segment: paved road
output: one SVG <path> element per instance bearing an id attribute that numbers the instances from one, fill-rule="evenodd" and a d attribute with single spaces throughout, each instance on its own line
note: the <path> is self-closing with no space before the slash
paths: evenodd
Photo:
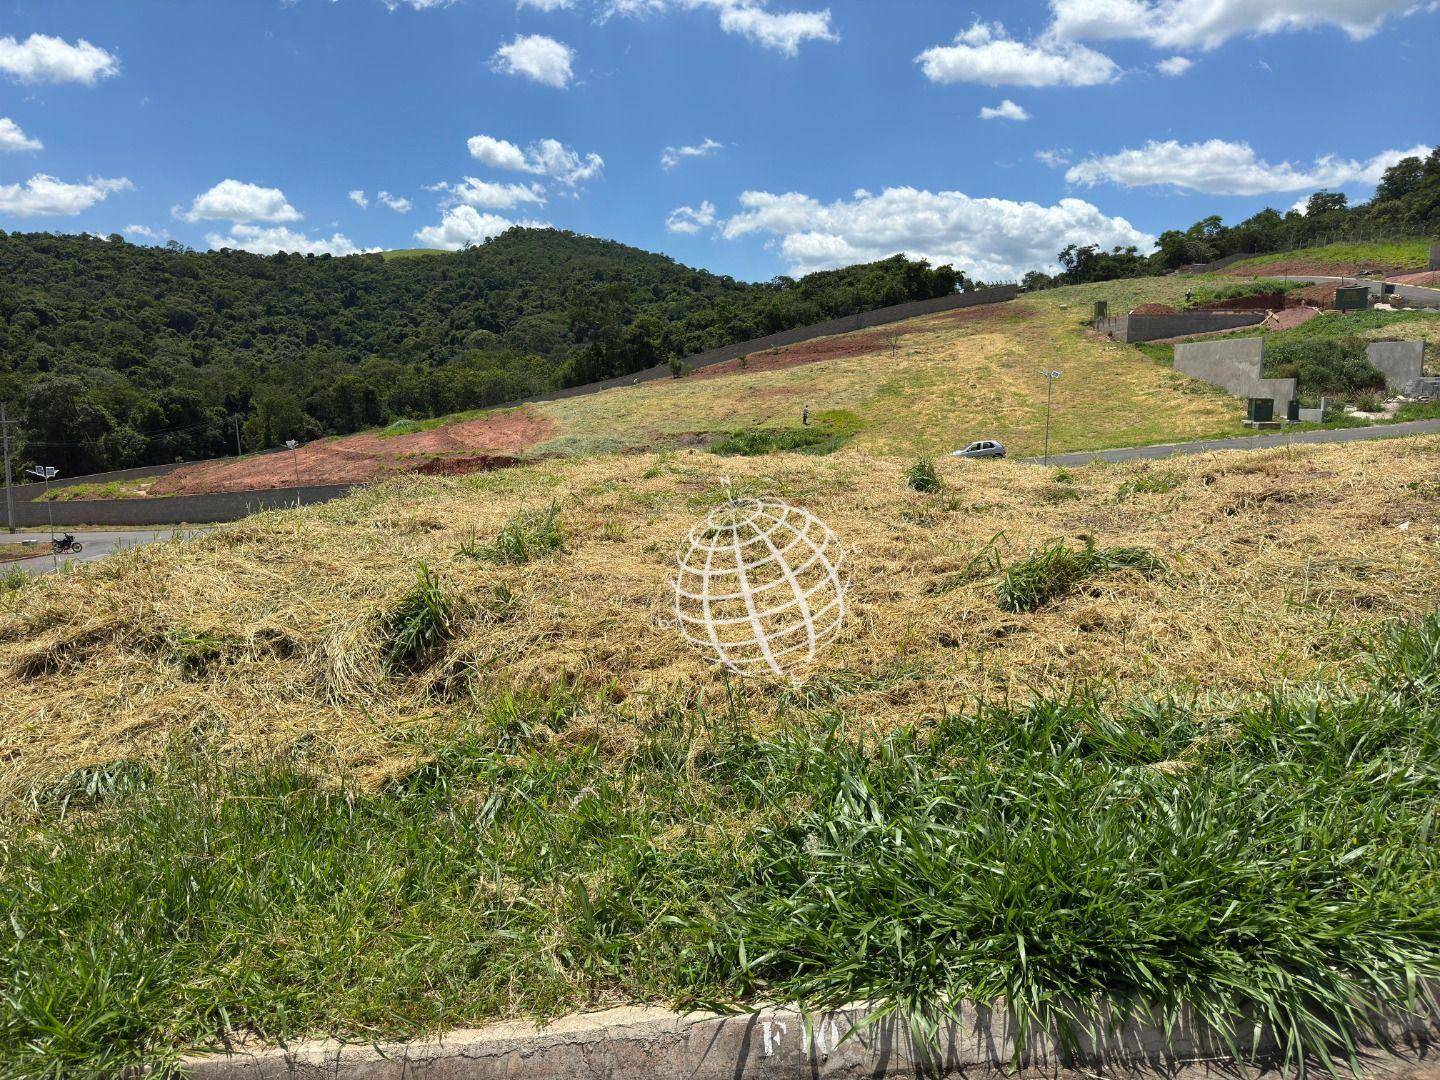
<path id="1" fill-rule="evenodd" d="M 1414 285 L 1394 284 L 1394 292 L 1419 306 L 1440 307 L 1440 290 Z M 1383 295 L 1382 283 L 1379 279 L 1317 275 L 1293 275 L 1287 275 L 1291 281 L 1307 281 L 1317 283 L 1332 283 L 1363 284 L 1368 285 L 1371 293 L 1377 296 Z"/>
<path id="2" fill-rule="evenodd" d="M 36 576 L 57 570 L 68 562 L 75 563 L 94 561 L 116 552 L 142 545 L 170 540 L 178 535 L 184 537 L 201 535 L 209 529 L 188 527 L 183 529 L 174 528 L 103 531 L 77 531 L 74 538 L 83 545 L 81 553 L 54 556 L 49 553 L 49 530 L 24 530 L 12 536 L 0 529 L 0 542 L 7 543 L 36 539 L 40 555 L 15 562 L 0 563 L 0 572 L 18 568 Z M 67 530 L 57 529 L 57 534 Z"/>
<path id="3" fill-rule="evenodd" d="M 1422 420 L 1395 424 L 1313 431 L 1291 434 L 1284 433 L 1205 440 L 1194 442 L 1050 455 L 1050 464 L 1066 466 L 1087 464 L 1097 460 L 1111 462 L 1161 458 L 1226 450 L 1255 450 L 1306 443 L 1340 443 L 1440 433 L 1440 420 Z M 1030 464 L 1041 464 L 1040 458 L 1021 459 Z"/>

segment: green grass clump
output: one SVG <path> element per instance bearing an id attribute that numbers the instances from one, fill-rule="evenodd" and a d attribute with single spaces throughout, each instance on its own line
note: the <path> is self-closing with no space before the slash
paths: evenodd
<path id="1" fill-rule="evenodd" d="M 1003 1002 L 1021 1032 L 1122 1020 L 1131 1009 L 1192 1010 L 1246 1055 L 1255 1021 L 1272 1028 L 1287 1060 L 1339 1061 L 1372 1027 L 1375 1009 L 1412 1007 L 1425 980 L 1440 977 L 1440 844 L 1435 843 L 1435 792 L 1440 785 L 1440 619 L 1357 644 L 1373 657 L 1362 677 L 1209 711 L 1187 698 L 1116 702 L 1096 692 L 947 716 L 930 729 L 862 737 L 830 710 L 763 725 L 736 704 L 722 716 L 661 699 L 590 717 L 574 692 L 502 697 L 469 727 L 424 751 L 425 763 L 377 791 L 338 784 L 297 757 L 226 762 L 182 746 L 152 768 L 125 765 L 73 775 L 1 814 L 0 1073 L 16 1076 L 114 1076 L 141 1065 L 167 1076 L 181 1053 L 243 1036 L 279 1042 L 331 1033 L 369 1042 L 502 1017 L 555 1015 L 603 999 L 730 1007 L 785 1000 L 820 1009 L 865 1000 L 926 1030 L 965 1002 Z M 576 720 L 628 720 L 641 735 L 626 754 L 607 752 Z"/>
<path id="2" fill-rule="evenodd" d="M 564 550 L 566 539 L 564 529 L 560 521 L 558 504 L 553 503 L 544 510 L 528 510 L 519 512 L 504 525 L 492 543 L 484 545 L 477 544 L 473 536 L 469 542 L 461 545 L 460 554 L 481 560 L 501 564 L 522 564 Z"/>
<path id="3" fill-rule="evenodd" d="M 841 449 L 861 428 L 859 417 L 849 410 L 830 410 L 816 414 L 811 425 L 798 427 L 756 428 L 735 431 L 716 440 L 710 447 L 711 452 L 723 456 L 761 456 L 772 453 L 791 452 L 818 455 L 827 455 Z"/>
<path id="4" fill-rule="evenodd" d="M 1139 494 L 1162 494 L 1171 492 L 1181 485 L 1184 479 L 1183 474 L 1173 470 L 1156 470 L 1141 473 L 1123 482 L 1116 492 L 1117 500 L 1123 501 Z"/>
<path id="5" fill-rule="evenodd" d="M 1083 548 L 1073 548 L 1060 540 L 1030 554 L 1006 569 L 996 590 L 1001 609 L 1019 613 L 1033 612 L 1053 600 L 1069 594 L 1082 582 L 1099 574 L 1127 570 L 1136 571 L 1148 577 L 1163 572 L 1164 562 L 1147 549 L 1140 547 L 1099 548 L 1088 537 Z"/>
<path id="6" fill-rule="evenodd" d="M 421 564 L 418 569 L 416 583 L 384 620 L 383 647 L 385 667 L 392 672 L 418 669 L 432 657 L 454 633 L 456 621 L 455 603 L 443 588 L 437 576 L 428 566 Z"/>
<path id="7" fill-rule="evenodd" d="M 911 489 L 923 493 L 933 493 L 942 489 L 943 484 L 936 470 L 933 460 L 926 457 L 921 457 L 916 460 L 906 472 L 906 483 Z"/>
<path id="8" fill-rule="evenodd" d="M 1277 336 L 1266 343 L 1265 368 L 1268 377 L 1298 379 L 1301 391 L 1309 395 L 1351 395 L 1384 387 L 1384 375 L 1368 361 L 1364 340 L 1351 336 L 1328 338 L 1281 338 Z"/>

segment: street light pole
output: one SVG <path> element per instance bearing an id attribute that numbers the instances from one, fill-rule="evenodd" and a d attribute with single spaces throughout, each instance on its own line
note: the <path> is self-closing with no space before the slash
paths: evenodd
<path id="1" fill-rule="evenodd" d="M 1044 438 L 1043 465 L 1048 466 L 1051 417 L 1053 402 L 1053 382 L 1061 376 L 1061 372 L 1057 370 L 1047 370 L 1042 373 L 1047 379 L 1047 400 Z"/>
<path id="2" fill-rule="evenodd" d="M 295 485 L 298 489 L 300 485 L 300 476 L 298 464 L 298 440 L 290 439 L 284 443 L 292 451 L 292 460 L 295 476 Z"/>
<path id="3" fill-rule="evenodd" d="M 45 487 L 45 501 L 47 509 L 47 517 L 49 524 L 50 537 L 53 543 L 55 536 L 53 521 L 53 505 L 49 496 L 50 490 L 49 481 L 58 475 L 58 468 L 46 466 L 34 466 L 29 470 L 30 474 L 43 480 Z"/>

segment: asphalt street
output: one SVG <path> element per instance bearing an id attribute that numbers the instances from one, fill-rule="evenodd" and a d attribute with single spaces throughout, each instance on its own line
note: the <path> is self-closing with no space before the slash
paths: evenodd
<path id="1" fill-rule="evenodd" d="M 143 545 L 200 535 L 210 530 L 203 528 L 188 527 L 184 528 L 169 527 L 158 529 L 140 529 L 105 531 L 75 531 L 74 537 L 82 546 L 82 552 L 51 555 L 49 530 L 25 530 L 13 535 L 0 531 L 0 543 L 12 543 L 36 540 L 36 556 L 17 561 L 0 563 L 0 572 L 15 568 L 36 576 L 55 571 L 70 563 L 80 563 L 98 560 L 116 552 Z M 57 536 L 68 530 L 57 529 Z"/>

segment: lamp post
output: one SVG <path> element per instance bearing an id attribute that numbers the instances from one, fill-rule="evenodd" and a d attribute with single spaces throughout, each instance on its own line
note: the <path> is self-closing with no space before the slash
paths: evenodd
<path id="1" fill-rule="evenodd" d="M 1047 380 L 1047 400 L 1044 438 L 1043 465 L 1048 466 L 1050 432 L 1053 399 L 1053 388 L 1055 380 L 1061 376 L 1061 372 L 1057 370 L 1047 370 L 1042 373 Z"/>
<path id="2" fill-rule="evenodd" d="M 53 506 L 49 497 L 49 482 L 58 475 L 58 468 L 46 466 L 33 466 L 27 471 L 32 475 L 44 481 L 45 487 L 45 499 L 47 510 L 47 518 L 49 523 L 50 539 L 54 542 Z"/>
<path id="3" fill-rule="evenodd" d="M 298 465 L 298 441 L 293 439 L 289 439 L 284 442 L 292 453 L 292 460 L 294 468 L 295 478 L 295 487 L 300 487 L 300 475 Z"/>

